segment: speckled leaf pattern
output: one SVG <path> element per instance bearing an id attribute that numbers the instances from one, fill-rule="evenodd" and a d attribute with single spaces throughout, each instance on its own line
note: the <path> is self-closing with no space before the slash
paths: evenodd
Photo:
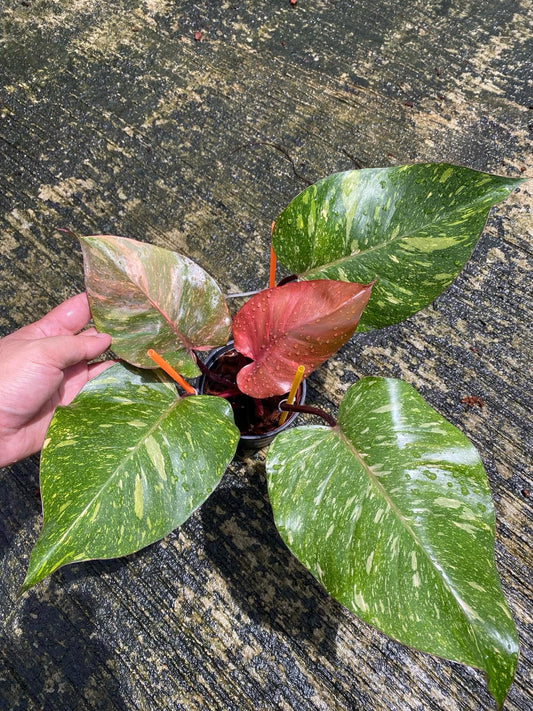
<path id="1" fill-rule="evenodd" d="M 216 283 L 203 269 L 189 259 L 174 252 L 134 240 L 110 235 L 80 237 L 84 258 L 85 282 L 93 319 L 98 330 L 111 334 L 113 351 L 129 363 L 144 368 L 154 368 L 154 363 L 145 353 L 152 347 L 185 377 L 193 377 L 199 374 L 193 350 L 207 350 L 227 343 L 231 321 L 225 300 Z"/>
<path id="2" fill-rule="evenodd" d="M 299 364 L 305 366 L 305 377 L 337 351 L 353 334 L 371 293 L 372 285 L 355 284 L 340 281 L 317 280 L 302 282 L 293 282 L 270 289 L 266 289 L 254 296 L 241 308 L 234 318 L 233 329 L 234 344 L 237 351 L 254 361 L 240 370 L 237 377 L 237 384 L 244 393 L 255 398 L 263 398 L 286 393 L 289 389 Z"/>
<path id="3" fill-rule="evenodd" d="M 485 670 L 490 690 L 499 704 L 503 702 L 516 668 L 518 643 L 513 621 L 503 596 L 494 560 L 494 513 L 487 479 L 477 452 L 464 435 L 432 409 L 410 385 L 396 379 L 364 378 L 349 388 L 340 408 L 337 428 L 310 426 L 296 428 L 278 435 L 270 449 L 267 464 L 268 486 L 276 524 L 287 546 L 335 598 L 366 621 L 401 642 L 421 650 Z"/>
<path id="4" fill-rule="evenodd" d="M 126 555 L 160 539 L 184 522 L 215 488 L 234 454 L 239 436 L 229 404 L 222 398 L 207 396 L 178 397 L 174 384 L 167 382 L 161 371 L 142 371 L 117 364 L 89 382 L 69 406 L 58 409 L 48 430 L 41 461 L 41 492 L 44 515 L 43 530 L 32 552 L 24 589 L 28 588 L 65 563 L 97 558 L 109 558 Z"/>
<path id="5" fill-rule="evenodd" d="M 487 218 L 490 207 L 504 199 L 522 181 L 488 174 L 448 164 L 417 164 L 396 167 L 350 171 L 332 175 L 312 185 L 295 198 L 277 219 L 273 235 L 274 250 L 280 262 L 303 279 L 331 279 L 367 283 L 377 278 L 371 298 L 358 326 L 359 331 L 383 327 L 403 320 L 430 303 L 455 279 L 470 256 Z"/>

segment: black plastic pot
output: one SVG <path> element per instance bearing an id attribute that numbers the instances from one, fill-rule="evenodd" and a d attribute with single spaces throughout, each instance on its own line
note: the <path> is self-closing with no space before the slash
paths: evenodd
<path id="1" fill-rule="evenodd" d="M 290 413 L 283 425 L 261 434 L 242 434 L 239 443 L 239 449 L 245 449 L 256 450 L 264 447 L 271 443 L 277 434 L 286 430 L 293 424 L 298 416 L 298 413 Z M 234 350 L 233 341 L 210 352 L 205 362 L 206 368 L 211 368 L 218 359 L 223 355 Z M 304 404 L 306 395 L 306 382 L 303 380 L 297 392 L 295 404 Z M 204 390 L 206 382 L 206 376 L 202 375 L 198 381 L 197 388 L 199 394 L 204 394 Z"/>

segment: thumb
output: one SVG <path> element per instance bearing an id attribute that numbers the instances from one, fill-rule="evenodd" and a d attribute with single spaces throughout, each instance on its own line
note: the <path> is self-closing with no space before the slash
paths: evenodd
<path id="1" fill-rule="evenodd" d="M 62 370 L 81 361 L 92 360 L 105 352 L 111 343 L 111 337 L 107 334 L 98 333 L 89 335 L 84 333 L 70 336 L 64 335 L 45 338 L 34 341 L 32 345 L 37 351 L 32 360 L 50 365 Z"/>

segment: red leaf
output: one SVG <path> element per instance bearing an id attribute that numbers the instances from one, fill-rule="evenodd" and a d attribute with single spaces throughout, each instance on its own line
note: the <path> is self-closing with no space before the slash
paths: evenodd
<path id="1" fill-rule="evenodd" d="M 263 398 L 286 393 L 289 389 L 298 365 L 305 365 L 305 377 L 332 355 L 353 335 L 362 312 L 368 302 L 372 286 L 334 280 L 311 280 L 302 282 L 293 282 L 263 291 L 250 299 L 236 314 L 233 324 L 233 335 L 236 350 L 254 361 L 239 372 L 237 382 L 240 389 L 249 396 Z"/>

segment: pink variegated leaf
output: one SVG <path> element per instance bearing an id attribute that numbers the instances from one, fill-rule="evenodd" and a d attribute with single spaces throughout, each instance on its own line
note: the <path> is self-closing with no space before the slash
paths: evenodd
<path id="1" fill-rule="evenodd" d="M 249 396 L 263 398 L 288 392 L 298 365 L 304 365 L 306 376 L 338 350 L 353 334 L 370 296 L 372 284 L 364 285 L 334 280 L 312 280 L 304 282 L 294 282 L 263 291 L 250 299 L 240 310 L 234 318 L 233 333 L 236 350 L 254 361 L 241 370 L 237 379 L 238 387 Z"/>
<path id="2" fill-rule="evenodd" d="M 230 317 L 225 300 L 216 283 L 204 270 L 188 258 L 171 251 L 134 240 L 110 235 L 101 235 L 80 238 L 84 258 L 85 282 L 93 319 L 98 330 L 109 333 L 112 337 L 112 350 L 127 362 L 143 368 L 153 368 L 155 363 L 145 354 L 149 348 L 153 348 L 185 377 L 193 377 L 199 374 L 193 350 L 207 350 L 226 343 L 229 335 Z"/>

